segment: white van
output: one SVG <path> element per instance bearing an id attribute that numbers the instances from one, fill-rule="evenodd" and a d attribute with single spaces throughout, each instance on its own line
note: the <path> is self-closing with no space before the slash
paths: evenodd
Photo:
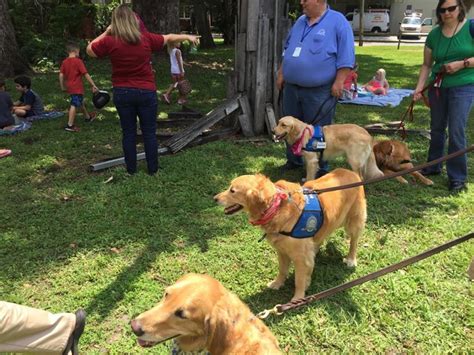
<path id="1" fill-rule="evenodd" d="M 429 33 L 432 29 L 433 25 L 432 18 L 426 18 L 422 20 L 421 17 L 413 16 L 408 16 L 403 18 L 402 22 L 400 24 L 400 34 L 404 37 L 409 37 L 413 36 L 420 39 L 420 33 Z"/>
<path id="2" fill-rule="evenodd" d="M 390 14 L 389 10 L 385 9 L 369 9 L 368 12 L 365 12 L 363 17 L 364 19 L 364 32 L 380 33 L 381 32 L 389 32 L 390 26 Z M 351 25 L 354 32 L 359 32 L 360 17 L 360 13 L 355 9 L 354 12 L 350 12 L 345 15 L 346 18 Z"/>

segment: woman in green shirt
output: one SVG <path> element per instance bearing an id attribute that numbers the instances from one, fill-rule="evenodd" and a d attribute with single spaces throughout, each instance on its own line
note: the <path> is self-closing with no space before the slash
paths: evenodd
<path id="1" fill-rule="evenodd" d="M 446 138 L 446 128 L 448 128 L 448 153 L 453 153 L 466 148 L 466 137 L 465 130 L 474 99 L 474 41 L 470 31 L 470 21 L 466 20 L 466 8 L 462 0 L 439 0 L 436 10 L 438 25 L 428 35 L 424 49 L 424 58 L 414 96 L 414 100 L 422 99 L 422 91 L 428 78 L 434 81 L 434 85 L 430 86 L 428 93 L 430 105 L 431 119 L 431 140 L 428 155 L 428 162 L 443 156 Z M 464 155 L 447 161 L 446 165 L 450 191 L 457 192 L 466 189 L 467 169 L 467 158 L 465 153 Z M 423 175 L 437 175 L 441 173 L 442 165 L 438 164 L 422 171 Z"/>

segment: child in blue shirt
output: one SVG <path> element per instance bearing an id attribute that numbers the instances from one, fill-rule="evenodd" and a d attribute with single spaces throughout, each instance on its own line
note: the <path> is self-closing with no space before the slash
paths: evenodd
<path id="1" fill-rule="evenodd" d="M 14 79 L 15 84 L 15 88 L 22 94 L 19 100 L 14 103 L 14 112 L 17 116 L 22 117 L 27 117 L 44 114 L 44 107 L 41 99 L 38 94 L 31 90 L 31 79 L 26 76 L 19 76 Z"/>

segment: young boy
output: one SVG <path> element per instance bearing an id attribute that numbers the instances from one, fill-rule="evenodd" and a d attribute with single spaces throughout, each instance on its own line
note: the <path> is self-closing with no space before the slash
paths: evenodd
<path id="1" fill-rule="evenodd" d="M 82 79 L 83 75 L 92 87 L 92 91 L 95 92 L 99 90 L 88 73 L 83 61 L 79 58 L 80 50 L 79 46 L 75 44 L 68 44 L 67 47 L 68 57 L 62 63 L 60 69 L 59 80 L 62 91 L 67 91 L 71 98 L 67 124 L 65 127 L 65 131 L 78 132 L 79 128 L 74 124 L 77 109 L 81 110 L 87 122 L 93 121 L 95 117 L 95 112 L 88 113 L 83 100 L 84 90 Z"/>
<path id="2" fill-rule="evenodd" d="M 44 114 L 44 107 L 42 101 L 38 94 L 31 89 L 31 79 L 26 76 L 17 76 L 14 80 L 16 90 L 20 92 L 21 94 L 19 101 L 14 102 L 13 106 L 13 113 L 19 117 L 27 117 Z"/>
<path id="3" fill-rule="evenodd" d="M 10 96 L 6 91 L 5 83 L 4 80 L 0 79 L 0 129 L 8 129 L 15 124 L 14 118 L 11 113 L 13 105 L 12 100 Z"/>

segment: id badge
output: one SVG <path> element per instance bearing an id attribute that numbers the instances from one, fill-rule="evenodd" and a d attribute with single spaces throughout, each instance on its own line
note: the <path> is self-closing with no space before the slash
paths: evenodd
<path id="1" fill-rule="evenodd" d="M 294 51 L 292 56 L 295 57 L 299 57 L 301 52 L 302 47 L 301 49 L 301 47 L 296 47 Z"/>

